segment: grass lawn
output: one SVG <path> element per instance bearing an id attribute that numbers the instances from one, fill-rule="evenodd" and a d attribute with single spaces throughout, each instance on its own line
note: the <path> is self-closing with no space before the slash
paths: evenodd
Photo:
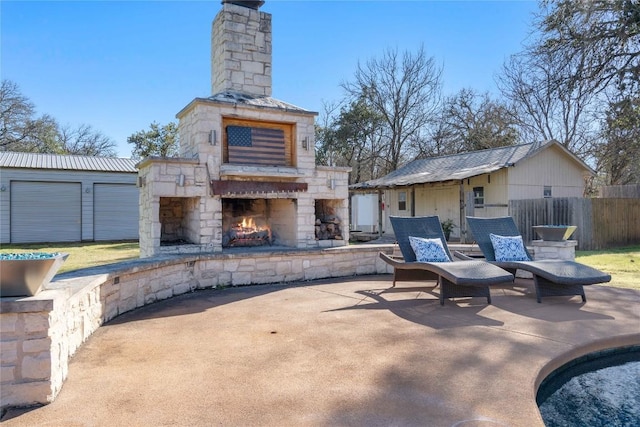
<path id="1" fill-rule="evenodd" d="M 618 287 L 629 288 L 640 290 L 640 246 L 633 246 L 629 247 L 597 251 L 576 251 L 576 261 L 583 263 L 611 274 L 612 278 L 610 285 Z"/>
<path id="2" fill-rule="evenodd" d="M 69 256 L 60 269 L 58 273 L 128 260 L 139 258 L 139 245 L 137 241 L 130 241 L 128 242 L 98 242 L 76 243 L 23 244 L 7 245 L 3 245 L 0 249 L 0 253 L 43 252 L 61 252 L 68 253 Z"/>
<path id="3" fill-rule="evenodd" d="M 137 241 L 128 242 L 99 242 L 4 245 L 0 249 L 0 253 L 19 252 L 64 252 L 69 253 L 69 257 L 60 269 L 58 273 L 89 267 L 139 258 L 139 245 Z M 603 251 L 577 251 L 575 260 L 611 274 L 613 279 L 608 285 L 613 286 L 640 290 L 640 245 Z"/>

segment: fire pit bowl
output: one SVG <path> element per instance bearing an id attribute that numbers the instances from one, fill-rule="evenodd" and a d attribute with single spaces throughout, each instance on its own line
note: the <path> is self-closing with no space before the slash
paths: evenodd
<path id="1" fill-rule="evenodd" d="M 533 226 L 533 228 L 543 241 L 566 241 L 573 233 L 577 228 L 577 226 L 559 225 L 540 225 L 538 226 Z"/>
<path id="2" fill-rule="evenodd" d="M 53 253 L 34 252 L 30 253 L 16 253 L 0 254 L 0 297 L 30 296 L 34 296 L 41 290 L 44 285 L 48 284 L 68 257 L 68 253 Z"/>

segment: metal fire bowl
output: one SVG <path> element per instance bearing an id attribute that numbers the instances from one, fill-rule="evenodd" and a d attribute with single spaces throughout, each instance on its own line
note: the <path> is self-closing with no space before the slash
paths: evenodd
<path id="1" fill-rule="evenodd" d="M 543 241 L 564 241 L 568 239 L 573 233 L 577 228 L 577 226 L 565 226 L 543 225 L 533 226 L 533 228 Z"/>
<path id="2" fill-rule="evenodd" d="M 37 259 L 20 259 L 10 260 L 0 259 L 0 297 L 29 296 L 34 296 L 41 290 L 43 286 L 49 283 L 67 258 L 69 254 L 62 253 L 49 258 Z"/>

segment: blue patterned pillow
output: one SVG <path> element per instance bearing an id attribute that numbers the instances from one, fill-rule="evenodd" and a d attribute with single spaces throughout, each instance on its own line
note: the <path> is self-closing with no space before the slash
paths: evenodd
<path id="1" fill-rule="evenodd" d="M 489 235 L 494 249 L 496 261 L 531 261 L 528 256 L 524 247 L 523 241 L 521 236 L 503 236 L 492 234 Z"/>
<path id="2" fill-rule="evenodd" d="M 409 237 L 410 244 L 416 256 L 417 262 L 449 262 L 450 260 L 443 246 L 441 239 L 437 238 L 433 239 L 429 239 L 410 236 Z"/>

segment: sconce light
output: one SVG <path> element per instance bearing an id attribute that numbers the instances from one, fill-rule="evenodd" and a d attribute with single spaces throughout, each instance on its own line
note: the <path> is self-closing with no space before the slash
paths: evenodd
<path id="1" fill-rule="evenodd" d="M 140 187 L 144 187 L 146 183 L 146 181 L 145 177 L 138 177 L 137 183 L 137 187 L 142 188 Z"/>
<path id="2" fill-rule="evenodd" d="M 302 141 L 302 146 L 305 150 L 309 151 L 310 141 L 309 137 L 305 137 Z"/>
<path id="3" fill-rule="evenodd" d="M 5 192 L 7 188 L 5 187 L 7 186 L 3 185 L 0 187 L 0 191 L 3 192 Z"/>
<path id="4" fill-rule="evenodd" d="M 331 178 L 327 180 L 327 187 L 332 190 L 335 189 L 336 185 L 336 180 L 332 178 Z"/>
<path id="5" fill-rule="evenodd" d="M 215 130 L 211 130 L 209 134 L 209 143 L 212 145 L 217 145 L 217 135 Z"/>
<path id="6" fill-rule="evenodd" d="M 185 182 L 185 175 L 183 174 L 179 174 L 176 181 L 178 186 L 184 186 Z"/>
<path id="7" fill-rule="evenodd" d="M 85 193 L 87 193 L 87 194 L 91 192 L 91 188 L 90 187 L 86 187 L 85 189 Z"/>

